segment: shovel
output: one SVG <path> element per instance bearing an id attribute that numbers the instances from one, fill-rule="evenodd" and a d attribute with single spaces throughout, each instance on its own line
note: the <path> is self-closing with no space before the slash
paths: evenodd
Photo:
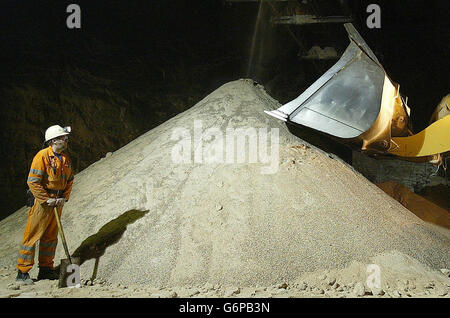
<path id="1" fill-rule="evenodd" d="M 79 265 L 79 258 L 74 258 L 72 261 L 72 259 L 69 252 L 66 241 L 61 222 L 60 221 L 59 215 L 56 207 L 54 207 L 55 218 L 56 218 L 58 229 L 67 259 L 61 259 L 59 282 L 58 287 L 67 287 L 67 267 L 68 265 L 75 264 Z"/>

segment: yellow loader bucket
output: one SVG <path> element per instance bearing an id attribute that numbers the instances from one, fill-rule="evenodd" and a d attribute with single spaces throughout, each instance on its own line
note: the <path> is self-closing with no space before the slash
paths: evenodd
<path id="1" fill-rule="evenodd" d="M 390 154 L 402 157 L 412 157 L 429 156 L 450 150 L 450 126 L 447 120 L 430 129 L 425 133 L 414 138 L 393 140 L 394 137 L 408 137 L 413 135 L 409 118 L 410 110 L 405 101 L 399 93 L 399 85 L 391 80 L 374 54 L 350 22 L 345 27 L 349 36 L 350 43 L 337 63 L 332 67 L 298 97 L 279 108 L 264 112 L 286 122 L 306 126 L 330 135 L 342 142 L 359 149 L 369 154 Z"/>

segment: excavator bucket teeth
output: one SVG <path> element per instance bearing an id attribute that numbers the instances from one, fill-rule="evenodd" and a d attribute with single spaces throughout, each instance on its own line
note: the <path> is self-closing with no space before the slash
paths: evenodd
<path id="1" fill-rule="evenodd" d="M 385 71 L 373 53 L 351 23 L 346 23 L 345 27 L 349 35 L 350 43 L 338 62 L 325 73 L 298 97 L 290 102 L 275 110 L 265 112 L 274 117 L 289 122 L 297 123 L 340 138 L 355 138 L 370 129 L 377 119 L 380 111 L 384 84 L 386 77 Z"/>

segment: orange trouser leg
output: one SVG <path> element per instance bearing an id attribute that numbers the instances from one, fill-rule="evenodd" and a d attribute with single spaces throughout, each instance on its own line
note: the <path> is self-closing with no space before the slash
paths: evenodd
<path id="1" fill-rule="evenodd" d="M 50 221 L 48 225 L 40 239 L 39 248 L 39 267 L 48 267 L 53 268 L 53 262 L 55 254 L 57 244 L 58 240 L 58 230 L 56 218 L 54 215 L 54 211 L 51 212 L 53 216 Z M 58 215 L 61 216 L 62 211 L 62 207 L 57 207 Z"/>
<path id="2" fill-rule="evenodd" d="M 35 203 L 28 213 L 28 217 L 22 242 L 20 248 L 17 263 L 17 268 L 24 273 L 30 271 L 34 264 L 35 244 L 42 237 L 51 221 L 55 219 L 54 215 L 53 208 L 46 205 L 41 205 L 35 201 Z M 62 207 L 57 210 L 62 211 Z"/>

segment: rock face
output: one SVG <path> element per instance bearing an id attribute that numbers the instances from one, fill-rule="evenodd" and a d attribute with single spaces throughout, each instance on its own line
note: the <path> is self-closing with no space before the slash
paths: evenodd
<path id="1" fill-rule="evenodd" d="M 353 151 L 352 156 L 352 163 L 353 167 L 371 181 L 377 184 L 387 182 L 395 182 L 403 185 L 411 191 L 419 192 L 429 185 L 433 184 L 432 175 L 436 171 L 436 167 L 430 163 L 418 163 L 392 158 L 385 160 L 378 160 L 367 156 L 357 151 Z"/>
<path id="2" fill-rule="evenodd" d="M 64 208 L 62 220 L 70 251 L 74 251 L 89 239 L 105 237 L 104 232 L 116 222 L 123 231 L 109 243 L 99 242 L 92 249 L 102 245 L 105 250 L 96 254 L 99 258 L 97 276 L 114 283 L 129 283 L 170 286 L 205 284 L 228 284 L 238 286 L 272 284 L 292 281 L 306 272 L 327 269 L 343 268 L 353 261 L 368 262 L 374 256 L 392 251 L 402 253 L 433 269 L 449 268 L 448 247 L 450 243 L 448 232 L 439 230 L 419 219 L 345 163 L 291 135 L 284 124 L 264 114 L 262 110 L 278 108 L 279 104 L 264 92 L 262 87 L 248 80 L 238 80 L 224 85 L 206 97 L 195 106 L 149 131 L 109 156 L 95 163 L 76 175 L 71 199 Z M 0 265 L 10 266 L 14 264 L 26 220 L 24 208 L 0 222 Z M 226 141 L 231 129 L 243 128 L 237 135 L 249 134 L 245 158 L 231 156 L 232 148 Z M 95 259 L 87 259 L 81 267 L 82 275 L 89 278 L 93 271 Z M 55 261 L 66 257 L 59 244 Z M 121 216 L 131 211 L 149 211 L 139 214 Z M 251 140 L 258 140 L 257 148 Z M 94 235 L 102 229 L 102 235 Z"/>
<path id="3" fill-rule="evenodd" d="M 170 96 L 161 90 L 156 94 L 152 91 L 157 89 L 157 84 L 148 84 L 152 89 L 145 89 L 136 88 L 130 91 L 127 86 L 133 81 L 124 80 L 119 86 L 116 81 L 106 76 L 96 76 L 95 73 L 75 68 L 66 71 L 36 72 L 34 62 L 32 67 L 22 66 L 34 74 L 32 78 L 18 76 L 21 80 L 4 79 L 9 85 L 0 91 L 3 111 L 0 118 L 1 138 L 10 144 L 1 152 L 5 168 L 0 168 L 0 177 L 5 181 L 0 186 L 0 190 L 3 195 L 0 199 L 0 219 L 3 219 L 25 203 L 25 193 L 28 188 L 26 182 L 33 156 L 43 147 L 45 129 L 52 125 L 72 126 L 73 131 L 70 138 L 68 151 L 75 171 L 80 171 L 101 158 L 109 151 L 118 149 L 151 128 L 155 127 L 187 107 L 188 103 Z M 194 90 L 196 99 L 200 93 Z M 136 74 L 133 70 L 127 70 L 131 73 Z"/>

